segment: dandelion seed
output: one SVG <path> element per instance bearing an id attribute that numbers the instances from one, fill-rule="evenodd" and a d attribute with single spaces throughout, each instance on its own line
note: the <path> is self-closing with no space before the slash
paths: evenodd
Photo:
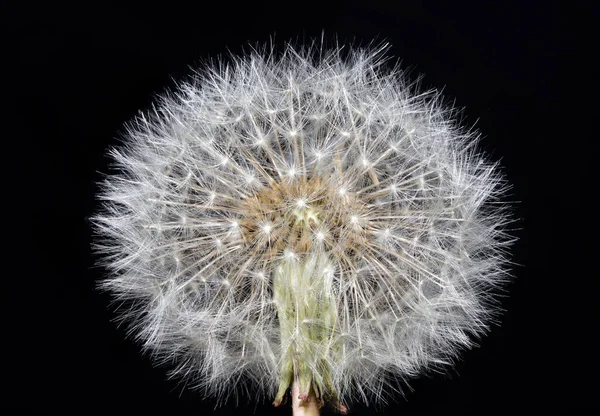
<path id="1" fill-rule="evenodd" d="M 296 200 L 296 206 L 298 209 L 302 209 L 307 207 L 307 202 L 305 198 L 300 198 Z"/>
<path id="2" fill-rule="evenodd" d="M 350 402 L 382 403 L 402 387 L 392 383 L 450 363 L 486 331 L 497 309 L 493 290 L 508 279 L 508 249 L 512 240 L 504 230 L 511 217 L 503 200 L 507 186 L 497 167 L 474 149 L 478 134 L 449 118 L 454 109 L 444 106 L 438 92 L 421 93 L 397 70 L 386 70 L 383 47 L 350 50 L 346 58 L 339 47 L 326 52 L 315 46 L 297 49 L 289 45 L 279 56 L 264 49 L 200 71 L 194 79 L 181 85 L 182 96 L 194 99 L 164 98 L 155 115 L 144 115 L 131 125 L 126 146 L 111 152 L 119 171 L 108 177 L 99 196 L 104 205 L 95 218 L 95 248 L 112 274 L 101 284 L 118 299 L 133 301 L 134 307 L 121 311 L 123 318 L 159 361 L 179 363 L 173 371 L 190 385 L 222 402 L 238 393 L 272 400 L 279 406 L 290 394 L 295 411 L 304 401 L 315 414 L 323 401 L 344 414 Z"/>
<path id="3" fill-rule="evenodd" d="M 287 175 L 291 178 L 295 177 L 298 173 L 296 169 L 293 167 L 288 170 Z"/>

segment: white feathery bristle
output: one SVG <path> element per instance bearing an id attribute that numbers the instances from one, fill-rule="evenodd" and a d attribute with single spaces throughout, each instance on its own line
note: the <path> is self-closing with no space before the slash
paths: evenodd
<path id="1" fill-rule="evenodd" d="M 124 145 L 110 151 L 118 169 L 101 185 L 102 210 L 95 216 L 96 250 L 112 273 L 101 285 L 118 299 L 130 301 L 131 306 L 119 311 L 143 345 L 160 360 L 178 363 L 175 373 L 207 395 L 223 400 L 240 393 L 282 402 L 293 384 L 303 398 L 313 395 L 341 410 L 350 402 L 381 403 L 398 388 L 393 379 L 409 379 L 425 371 L 449 364 L 484 331 L 497 310 L 494 290 L 508 279 L 508 248 L 512 240 L 505 231 L 511 215 L 502 199 L 507 187 L 495 164 L 488 163 L 475 147 L 479 134 L 461 127 L 453 117 L 456 110 L 442 103 L 439 92 L 421 92 L 397 69 L 385 69 L 385 46 L 351 50 L 344 56 L 340 47 L 326 51 L 316 46 L 299 48 L 289 45 L 279 55 L 265 48 L 202 70 L 172 94 L 164 97 L 152 112 L 140 115 L 130 126 Z"/>

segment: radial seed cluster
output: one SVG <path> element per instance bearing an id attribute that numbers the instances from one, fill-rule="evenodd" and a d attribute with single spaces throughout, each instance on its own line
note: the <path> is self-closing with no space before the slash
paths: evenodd
<path id="1" fill-rule="evenodd" d="M 102 209 L 95 218 L 96 250 L 113 273 L 101 284 L 119 300 L 131 301 L 120 313 L 136 335 L 160 360 L 178 363 L 175 372 L 193 386 L 222 400 L 237 394 L 266 396 L 280 404 L 294 381 L 299 383 L 301 395 L 313 394 L 343 411 L 350 401 L 379 402 L 398 387 L 393 378 L 408 379 L 428 369 L 451 363 L 461 348 L 472 346 L 472 338 L 484 332 L 495 309 L 491 290 L 507 279 L 507 209 L 500 199 L 507 188 L 495 166 L 486 162 L 476 149 L 477 134 L 460 127 L 454 118 L 454 109 L 443 105 L 438 92 L 419 92 L 416 85 L 408 84 L 400 70 L 387 68 L 382 49 L 329 50 L 287 47 L 280 55 L 265 49 L 204 69 L 131 124 L 123 145 L 110 151 L 118 169 L 102 184 Z"/>

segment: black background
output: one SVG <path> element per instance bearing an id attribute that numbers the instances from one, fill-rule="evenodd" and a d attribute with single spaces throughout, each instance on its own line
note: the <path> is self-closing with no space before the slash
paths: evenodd
<path id="1" fill-rule="evenodd" d="M 322 36 L 366 43 L 374 38 L 392 43 L 391 52 L 413 76 L 424 74 L 423 86 L 440 88 L 464 110 L 466 124 L 476 123 L 483 135 L 482 147 L 502 163 L 508 179 L 513 185 L 519 242 L 514 246 L 515 280 L 502 304 L 506 310 L 499 325 L 445 375 L 428 376 L 411 383 L 415 391 L 378 411 L 382 414 L 448 414 L 552 411 L 577 414 L 594 406 L 594 329 L 592 300 L 587 301 L 587 283 L 598 277 L 587 264 L 593 244 L 586 239 L 598 215 L 585 203 L 597 176 L 591 167 L 591 134 L 579 134 L 576 127 L 594 120 L 570 113 L 587 104 L 569 97 L 580 81 L 592 83 L 582 56 L 577 51 L 582 39 L 576 33 L 584 16 L 594 11 L 550 4 L 511 4 L 504 2 L 446 2 L 442 3 L 351 1 L 341 4 L 297 2 L 204 2 L 200 0 L 186 4 L 170 1 L 161 4 L 99 1 L 3 2 L 1 12 L 5 63 L 5 143 L 4 166 L 14 166 L 3 186 L 9 191 L 5 204 L 17 210 L 6 222 L 24 239 L 6 240 L 6 253 L 4 297 L 11 310 L 5 317 L 3 343 L 11 349 L 4 362 L 5 397 L 1 406 L 14 410 L 136 413 L 200 414 L 213 412 L 214 404 L 166 379 L 167 368 L 156 368 L 112 321 L 108 298 L 93 289 L 102 272 L 92 268 L 88 217 L 95 208 L 96 182 L 106 170 L 106 150 L 123 132 L 123 124 L 141 110 L 148 109 L 155 96 L 191 72 L 189 68 L 228 51 L 238 53 L 250 42 L 266 43 L 274 35 L 276 44 Z M 220 407 L 213 414 L 291 414 L 290 408 L 276 409 L 267 403 Z M 357 405 L 350 410 L 357 415 L 373 414 L 375 410 Z M 575 67 L 577 76 L 565 72 Z"/>

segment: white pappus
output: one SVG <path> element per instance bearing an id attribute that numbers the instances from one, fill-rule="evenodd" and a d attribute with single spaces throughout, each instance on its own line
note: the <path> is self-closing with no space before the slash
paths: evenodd
<path id="1" fill-rule="evenodd" d="M 100 285 L 129 306 L 118 311 L 138 339 L 157 359 L 177 363 L 174 372 L 192 386 L 222 401 L 239 394 L 271 398 L 277 406 L 294 390 L 294 401 L 332 405 L 343 413 L 351 402 L 383 403 L 390 393 L 401 390 L 401 381 L 449 364 L 484 331 L 497 311 L 495 292 L 507 279 L 510 211 L 503 199 L 508 187 L 498 169 L 477 150 L 478 133 L 459 126 L 454 108 L 443 103 L 439 91 L 422 92 L 396 67 L 386 67 L 386 45 L 344 49 L 338 46 L 327 50 L 315 43 L 306 47 L 287 46 L 279 53 L 265 47 L 200 70 L 171 94 L 165 94 L 153 111 L 138 116 L 130 125 L 122 146 L 110 150 L 117 169 L 101 185 L 101 208 L 94 217 L 95 251 L 111 273 Z"/>

